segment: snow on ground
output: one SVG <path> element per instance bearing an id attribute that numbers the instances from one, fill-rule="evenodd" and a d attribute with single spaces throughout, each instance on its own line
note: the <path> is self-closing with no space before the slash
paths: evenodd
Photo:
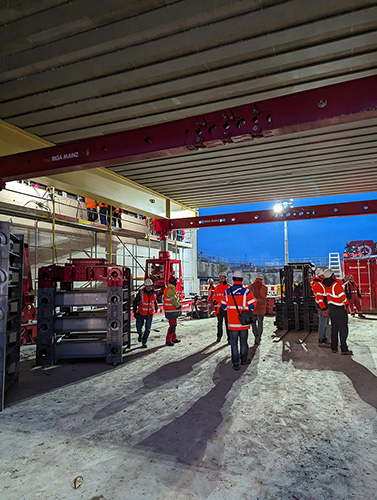
<path id="1" fill-rule="evenodd" d="M 376 442 L 377 377 L 376 316 L 365 320 L 351 318 L 350 324 L 349 347 L 355 352 L 353 357 L 343 356 L 317 346 L 316 333 L 312 333 L 303 345 L 297 342 L 303 332 L 290 332 L 281 342 L 272 342 L 274 318 L 266 318 L 262 344 L 257 350 L 250 348 L 251 363 L 234 372 L 230 359 L 230 347 L 224 342 L 216 343 L 216 319 L 180 321 L 177 332 L 182 342 L 172 347 L 165 346 L 166 322 L 153 323 L 148 349 L 141 349 L 135 339 L 123 365 L 112 367 L 100 362 L 67 362 L 44 370 L 34 366 L 33 347 L 24 347 L 20 384 L 9 391 L 6 410 L 0 416 L 0 500 L 36 499 L 135 500 L 141 499 L 172 500 L 210 499 L 215 500 L 372 500 L 377 499 L 377 447 Z M 83 476 L 83 484 L 76 490 L 73 486 L 76 476 Z"/>

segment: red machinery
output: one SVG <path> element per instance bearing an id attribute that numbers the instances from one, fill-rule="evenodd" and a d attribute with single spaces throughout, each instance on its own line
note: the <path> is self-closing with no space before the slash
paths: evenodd
<path id="1" fill-rule="evenodd" d="M 359 287 L 362 298 L 362 312 L 377 313 L 377 256 L 373 257 L 367 257 L 345 258 L 344 257 L 343 266 L 344 275 L 352 274 L 356 283 Z"/>
<path id="2" fill-rule="evenodd" d="M 158 296 L 159 303 L 164 290 L 168 284 L 170 275 L 175 275 L 177 282 L 176 289 L 179 296 L 180 300 L 184 299 L 184 291 L 182 273 L 182 266 L 180 260 L 171 259 L 168 251 L 160 251 L 158 260 L 154 258 L 146 260 L 145 278 L 150 278 L 153 282 L 153 284 Z"/>
<path id="3" fill-rule="evenodd" d="M 377 243 L 374 243 L 373 240 L 359 240 L 355 241 L 351 241 L 347 243 L 343 257 L 354 258 L 367 257 L 372 255 L 376 255 L 376 251 Z"/>
<path id="4" fill-rule="evenodd" d="M 36 343 L 37 329 L 36 316 L 37 318 L 36 309 L 34 305 L 35 297 L 32 280 L 31 273 L 29 250 L 29 246 L 25 242 L 24 246 L 23 271 L 22 294 L 21 333 L 21 345 Z"/>

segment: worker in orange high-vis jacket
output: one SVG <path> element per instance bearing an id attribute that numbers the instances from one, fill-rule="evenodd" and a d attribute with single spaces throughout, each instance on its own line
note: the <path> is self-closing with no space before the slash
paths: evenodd
<path id="1" fill-rule="evenodd" d="M 338 351 L 338 333 L 340 337 L 341 355 L 353 355 L 352 351 L 348 349 L 347 343 L 348 331 L 347 298 L 343 288 L 335 277 L 334 277 L 332 269 L 326 269 L 324 272 L 324 277 L 323 282 L 325 289 L 325 294 L 327 301 L 327 307 L 331 322 L 331 349 L 334 354 Z"/>
<path id="2" fill-rule="evenodd" d="M 133 310 L 136 321 L 136 327 L 138 334 L 138 341 L 142 343 L 142 348 L 147 348 L 147 342 L 150 332 L 154 313 L 158 311 L 157 295 L 153 287 L 153 281 L 147 277 L 144 282 L 144 286 L 136 295 L 133 304 Z M 145 327 L 143 333 L 143 326 L 145 322 Z"/>
<path id="3" fill-rule="evenodd" d="M 118 220 L 118 227 L 120 228 L 122 227 L 121 220 L 121 213 L 120 209 L 116 207 L 112 207 L 112 226 L 116 227 L 117 224 L 116 224 Z"/>
<path id="4" fill-rule="evenodd" d="M 169 276 L 169 284 L 165 289 L 163 295 L 163 304 L 165 315 L 169 322 L 169 326 L 166 338 L 166 345 L 170 346 L 174 346 L 174 344 L 180 342 L 176 335 L 177 318 L 181 315 L 181 306 L 176 290 L 176 285 L 177 281 L 174 275 Z"/>
<path id="5" fill-rule="evenodd" d="M 108 225 L 109 225 L 109 205 L 105 203 L 101 202 L 99 202 L 98 205 L 99 206 L 100 220 L 101 224 Z"/>
<path id="6" fill-rule="evenodd" d="M 251 311 L 255 308 L 256 300 L 252 292 L 242 285 L 243 275 L 242 271 L 236 270 L 233 275 L 233 285 L 226 289 L 222 303 L 222 308 L 227 311 L 228 323 L 233 367 L 236 371 L 240 369 L 240 359 L 242 364 L 248 364 L 252 361 L 248 357 L 248 331 L 251 325 L 242 325 L 239 318 L 239 314 L 247 310 Z M 240 341 L 240 353 L 238 346 L 238 338 Z"/>
<path id="7" fill-rule="evenodd" d="M 229 335 L 227 314 L 225 310 L 221 306 L 222 302 L 224 299 L 225 290 L 230 286 L 227 282 L 227 274 L 224 272 L 219 272 L 219 279 L 220 283 L 216 286 L 214 294 L 214 301 L 215 309 L 217 317 L 217 342 L 220 342 L 223 334 L 223 323 L 225 322 L 226 331 L 227 335 L 227 341 L 230 345 L 230 340 Z"/>
<path id="8" fill-rule="evenodd" d="M 318 268 L 315 273 L 315 278 L 314 276 L 311 282 L 311 287 L 314 295 L 318 316 L 318 343 L 319 347 L 330 347 L 330 344 L 326 336 L 327 329 L 329 324 L 329 318 L 327 308 L 327 301 L 325 293 L 325 287 L 323 283 L 324 275 L 324 269 Z"/>
<path id="9" fill-rule="evenodd" d="M 254 346 L 256 347 L 260 344 L 263 331 L 263 323 L 264 317 L 266 313 L 267 307 L 266 296 L 267 298 L 267 286 L 263 282 L 264 278 L 262 274 L 257 274 L 255 281 L 247 288 L 252 292 L 254 296 L 257 301 L 256 306 L 253 311 L 253 313 L 256 317 L 256 321 L 252 323 L 252 329 L 254 336 Z"/>
<path id="10" fill-rule="evenodd" d="M 95 200 L 87 198 L 85 198 L 85 201 L 87 209 L 87 215 L 88 221 L 95 222 L 98 218 L 97 207 L 97 203 Z"/>

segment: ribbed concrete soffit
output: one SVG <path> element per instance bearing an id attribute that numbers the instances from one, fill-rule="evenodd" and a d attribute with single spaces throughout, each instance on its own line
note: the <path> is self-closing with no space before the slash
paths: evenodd
<path id="1" fill-rule="evenodd" d="M 100 1 L 76 0 L 72 2 L 55 0 L 21 1 L 0 9 L 0 118 L 56 144 L 170 121 L 315 88 L 377 74 L 377 6 L 375 0 L 287 0 L 216 0 L 209 2 L 194 0 L 150 0 L 121 2 L 116 0 Z M 263 138 L 246 143 L 180 156 L 146 161 L 113 168 L 117 173 L 191 207 L 202 207 L 237 203 L 377 190 L 376 179 L 376 121 L 369 120 L 269 139 Z"/>

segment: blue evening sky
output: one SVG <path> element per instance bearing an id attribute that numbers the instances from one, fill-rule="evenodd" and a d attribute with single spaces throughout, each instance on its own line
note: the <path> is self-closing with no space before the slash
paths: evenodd
<path id="1" fill-rule="evenodd" d="M 289 257 L 291 261 L 304 258 L 311 260 L 315 257 L 328 257 L 329 252 L 338 252 L 341 256 L 348 241 L 357 240 L 370 240 L 377 241 L 377 215 L 366 215 L 312 220 L 288 221 L 288 237 Z M 275 222 L 274 223 L 242 225 L 217 228 L 204 228 L 198 230 L 198 250 L 210 254 L 224 257 L 230 261 L 238 261 L 242 263 L 253 262 L 260 265 L 262 261 L 284 260 L 284 222 Z M 292 201 L 295 207 L 377 199 L 377 192 L 372 192 L 342 196 L 335 196 L 316 198 L 296 199 Z M 202 216 L 270 209 L 278 202 L 272 202 L 225 206 L 213 208 L 200 209 L 199 214 Z"/>

